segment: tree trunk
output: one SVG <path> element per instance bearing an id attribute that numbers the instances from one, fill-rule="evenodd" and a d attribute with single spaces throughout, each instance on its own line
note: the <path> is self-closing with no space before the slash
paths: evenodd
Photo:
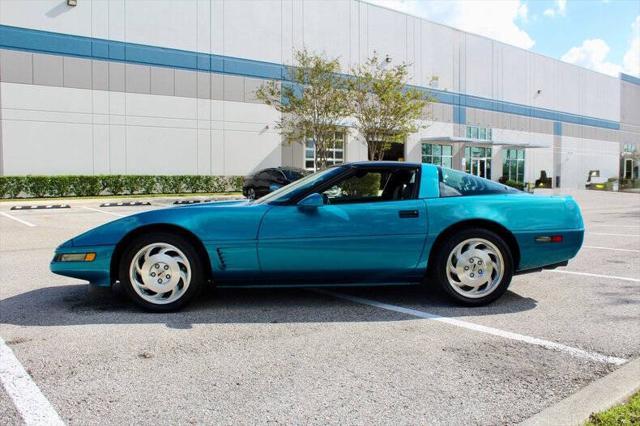
<path id="1" fill-rule="evenodd" d="M 374 147 L 375 142 L 373 141 L 367 141 L 368 155 L 368 160 L 370 161 L 374 161 L 375 159 L 375 145 Z"/>
<path id="2" fill-rule="evenodd" d="M 370 161 L 381 161 L 384 156 L 384 144 L 383 142 L 371 140 L 372 141 L 368 141 L 368 156 Z"/>
<path id="3" fill-rule="evenodd" d="M 321 143 L 319 140 L 318 134 L 315 130 L 313 133 L 314 151 L 315 155 L 314 156 L 314 172 L 321 170 L 323 166 L 322 161 Z"/>
<path id="4" fill-rule="evenodd" d="M 315 138 L 314 143 L 315 149 L 316 163 L 315 165 L 316 171 L 326 169 L 326 155 L 325 142 L 319 138 Z"/>

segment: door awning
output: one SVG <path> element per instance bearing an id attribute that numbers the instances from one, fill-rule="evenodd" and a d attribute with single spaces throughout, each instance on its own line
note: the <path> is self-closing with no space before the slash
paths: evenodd
<path id="1" fill-rule="evenodd" d="M 456 144 L 483 145 L 508 146 L 516 148 L 546 148 L 551 146 L 549 145 L 538 144 L 532 143 L 518 143 L 502 141 L 473 139 L 465 137 L 445 136 L 435 137 L 421 138 L 420 142 L 442 142 Z"/>

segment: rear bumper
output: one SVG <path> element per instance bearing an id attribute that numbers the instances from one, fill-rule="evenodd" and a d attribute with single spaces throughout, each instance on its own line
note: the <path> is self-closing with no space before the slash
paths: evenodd
<path id="1" fill-rule="evenodd" d="M 555 269 L 559 267 L 563 267 L 568 265 L 568 261 L 565 261 L 550 265 L 547 265 L 543 267 L 530 269 L 523 270 L 519 270 L 513 275 L 521 275 L 531 273 L 540 272 L 544 270 L 551 270 Z"/>
<path id="2" fill-rule="evenodd" d="M 91 284 L 104 287 L 112 284 L 110 273 L 111 259 L 115 246 L 111 245 L 107 246 L 91 246 L 81 247 L 61 246 L 57 248 L 54 257 L 50 264 L 50 271 L 56 274 L 89 281 Z M 85 261 L 80 261 L 62 262 L 56 260 L 60 254 L 79 253 L 87 253 L 89 252 L 96 253 L 95 260 L 89 262 Z"/>
<path id="3" fill-rule="evenodd" d="M 576 256 L 582 245 L 584 236 L 584 229 L 575 229 L 565 230 L 550 230 L 516 233 L 514 234 L 520 249 L 520 261 L 516 273 L 523 273 L 533 270 L 539 270 L 544 268 L 551 269 L 560 266 L 565 266 L 568 260 Z M 544 243 L 535 241 L 537 237 L 543 235 L 562 235 L 563 239 L 561 243 Z"/>

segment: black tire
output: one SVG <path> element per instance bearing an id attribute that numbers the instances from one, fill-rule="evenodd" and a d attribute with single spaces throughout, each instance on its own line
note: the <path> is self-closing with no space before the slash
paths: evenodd
<path id="1" fill-rule="evenodd" d="M 204 286 L 205 280 L 204 265 L 203 261 L 194 247 L 188 240 L 179 235 L 167 232 L 153 232 L 146 235 L 141 235 L 133 239 L 126 248 L 121 257 L 119 264 L 119 279 L 126 294 L 131 300 L 139 306 L 148 311 L 155 312 L 171 312 L 179 310 L 189 303 L 200 292 Z M 179 249 L 187 258 L 191 271 L 191 278 L 188 286 L 185 292 L 176 300 L 172 302 L 163 304 L 155 303 L 146 300 L 139 295 L 134 288 L 129 275 L 131 264 L 137 253 L 145 247 L 155 243 L 167 243 Z"/>
<path id="2" fill-rule="evenodd" d="M 450 298 L 459 304 L 467 306 L 481 306 L 486 305 L 496 300 L 504 294 L 508 288 L 512 279 L 514 270 L 513 261 L 513 257 L 509 247 L 501 237 L 492 231 L 480 228 L 470 228 L 459 231 L 447 239 L 437 247 L 433 247 L 434 253 L 434 258 L 427 279 L 435 284 L 443 292 Z M 455 290 L 449 280 L 447 273 L 447 263 L 450 255 L 455 248 L 461 243 L 470 239 L 483 239 L 488 241 L 494 245 L 499 251 L 502 257 L 503 265 L 503 274 L 501 279 L 492 291 L 484 296 L 476 298 L 466 297 Z"/>

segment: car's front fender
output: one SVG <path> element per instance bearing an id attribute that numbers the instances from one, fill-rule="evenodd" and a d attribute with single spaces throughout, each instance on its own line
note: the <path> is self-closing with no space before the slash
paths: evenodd
<path id="1" fill-rule="evenodd" d="M 165 224 L 180 227 L 190 232 L 204 242 L 215 241 L 226 241 L 251 240 L 256 238 L 259 224 L 262 217 L 269 207 L 265 205 L 249 205 L 245 203 L 212 203 L 197 206 L 177 207 L 147 211 L 122 218 L 97 227 L 78 236 L 66 243 L 72 246 L 114 245 L 131 232 L 144 226 Z"/>
<path id="2" fill-rule="evenodd" d="M 168 226 L 181 228 L 193 235 L 201 241 L 209 253 L 212 268 L 216 270 L 215 253 L 218 248 L 224 247 L 230 259 L 240 256 L 240 260 L 232 264 L 237 267 L 257 266 L 256 241 L 258 228 L 263 215 L 270 207 L 266 205 L 253 205 L 246 203 L 212 203 L 203 205 L 153 210 L 131 215 L 94 228 L 62 244 L 56 250 L 56 255 L 70 253 L 96 253 L 95 260 L 87 262 L 60 262 L 54 257 L 50 267 L 51 271 L 58 274 L 87 280 L 96 285 L 110 285 L 113 279 L 110 275 L 112 255 L 118 243 L 134 231 L 150 226 Z M 253 258 L 247 254 L 252 252 Z"/>

